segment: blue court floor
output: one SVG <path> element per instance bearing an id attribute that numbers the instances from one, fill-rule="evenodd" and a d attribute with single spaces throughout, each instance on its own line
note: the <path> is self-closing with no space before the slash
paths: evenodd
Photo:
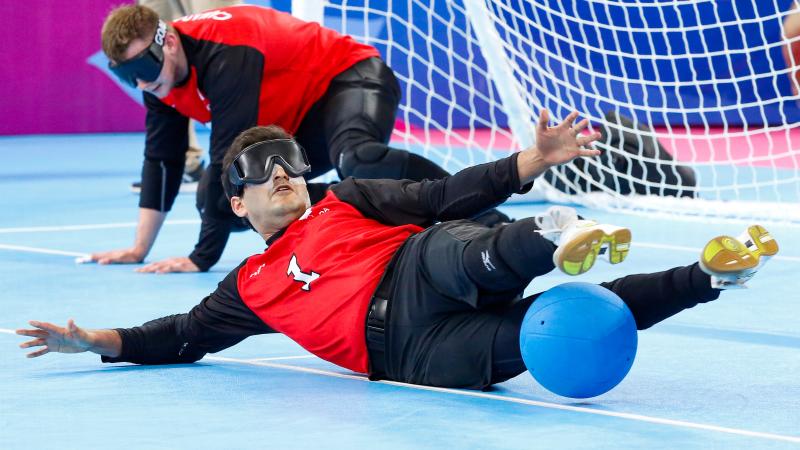
<path id="1" fill-rule="evenodd" d="M 138 198 L 128 190 L 140 171 L 142 135 L 134 135 L 18 137 L 0 139 L 0 306 L 0 449 L 61 448 L 332 448 L 725 448 L 800 448 L 800 230 L 792 226 L 770 228 L 782 250 L 749 284 L 751 289 L 724 293 L 718 301 L 689 310 L 639 334 L 639 353 L 629 376 L 608 394 L 578 403 L 546 392 L 527 373 L 485 392 L 428 388 L 388 382 L 373 382 L 311 356 L 287 338 L 277 335 L 255 337 L 192 365 L 149 367 L 101 364 L 98 356 L 51 354 L 30 361 L 17 345 L 27 339 L 12 334 L 32 319 L 63 324 L 70 318 L 87 328 L 130 327 L 164 315 L 185 312 L 214 289 L 217 283 L 244 258 L 263 249 L 263 242 L 253 232 L 234 234 L 220 263 L 207 274 L 144 275 L 133 272 L 134 266 L 75 265 L 75 255 L 130 246 L 134 237 Z M 600 263 L 581 281 L 599 282 L 632 273 L 661 270 L 693 262 L 706 241 L 717 234 L 739 234 L 742 225 L 656 220 L 581 209 L 583 215 L 632 227 L 635 242 L 627 261 L 615 267 Z M 200 227 L 192 195 L 181 194 L 148 260 L 189 254 Z M 574 279 L 554 273 L 532 282 L 531 293 Z M 546 204 L 504 206 L 511 216 L 525 217 L 547 208 Z"/>

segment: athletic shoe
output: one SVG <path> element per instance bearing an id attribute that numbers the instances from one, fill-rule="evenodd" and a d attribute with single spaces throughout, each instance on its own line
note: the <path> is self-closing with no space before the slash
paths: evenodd
<path id="1" fill-rule="evenodd" d="M 557 248 L 553 256 L 553 262 L 561 271 L 569 275 L 579 275 L 588 271 L 594 264 L 598 256 L 607 252 L 610 264 L 618 264 L 626 258 L 630 247 L 631 231 L 627 228 L 604 224 L 599 224 L 595 221 L 580 219 L 574 209 L 565 207 L 555 206 L 550 208 L 543 214 L 534 218 L 535 222 L 540 229 L 536 231 L 547 239 L 556 244 Z"/>
<path id="2" fill-rule="evenodd" d="M 759 269 L 773 256 L 778 253 L 779 247 L 777 242 L 765 228 L 759 225 L 750 225 L 737 239 L 744 244 L 751 252 L 759 257 Z"/>
<path id="3" fill-rule="evenodd" d="M 203 175 L 205 171 L 205 163 L 200 161 L 200 164 L 196 166 L 193 170 L 189 171 L 190 170 L 185 170 L 183 174 L 182 183 L 195 183 L 199 182 Z"/>
<path id="4" fill-rule="evenodd" d="M 194 171 L 185 171 L 182 178 L 182 181 L 179 192 L 182 193 L 193 193 L 197 191 L 199 181 L 205 171 L 204 163 L 201 163 Z M 134 193 L 141 193 L 141 181 L 131 183 L 131 191 Z"/>
<path id="5" fill-rule="evenodd" d="M 767 261 L 778 252 L 778 244 L 768 231 L 760 225 L 750 225 L 738 239 L 725 235 L 715 237 L 708 242 L 702 251 L 699 263 L 701 269 L 711 276 L 712 287 L 722 289 L 746 288 L 745 283 L 752 278 Z"/>

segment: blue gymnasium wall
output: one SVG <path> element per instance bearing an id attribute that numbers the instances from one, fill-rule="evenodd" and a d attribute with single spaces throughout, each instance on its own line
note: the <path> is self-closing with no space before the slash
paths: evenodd
<path id="1" fill-rule="evenodd" d="M 551 95 L 558 95 L 568 103 L 595 116 L 620 104 L 622 110 L 650 123 L 703 124 L 700 114 L 688 111 L 694 108 L 719 108 L 722 112 L 706 113 L 706 119 L 712 126 L 723 123 L 756 125 L 794 122 L 800 119 L 800 111 L 794 100 L 780 98 L 792 95 L 786 74 L 766 75 L 753 80 L 747 74 L 779 71 L 785 68 L 781 47 L 740 54 L 735 50 L 760 46 L 781 41 L 780 17 L 765 22 L 682 33 L 657 33 L 649 37 L 643 33 L 630 33 L 626 29 L 646 26 L 680 29 L 742 19 L 774 15 L 790 7 L 792 0 L 765 1 L 743 0 L 707 2 L 687 1 L 668 8 L 655 7 L 625 12 L 625 7 L 581 1 L 533 0 L 535 7 L 520 12 L 554 31 L 553 35 L 533 36 L 544 47 L 587 68 L 581 72 L 552 58 L 537 56 L 538 67 L 530 70 L 532 76 L 545 69 L 551 75 L 538 80 Z M 440 42 L 452 41 L 456 51 L 464 55 L 468 44 L 456 35 L 448 36 L 444 28 L 431 25 L 426 10 L 411 2 L 369 0 L 372 9 L 392 8 L 392 12 L 402 17 L 413 17 L 414 31 L 409 33 L 408 26 L 396 20 L 389 24 L 380 16 L 354 12 L 344 19 L 352 35 L 361 30 L 378 39 L 387 39 L 387 29 L 392 28 L 392 39 L 405 49 L 410 45 L 427 60 L 443 70 L 463 79 L 467 76 L 466 68 L 452 65 L 447 55 L 427 43 L 430 37 Z M 392 63 L 394 71 L 407 77 L 412 73 L 425 85 L 430 76 L 436 89 L 446 100 L 433 100 L 431 108 L 435 121 L 457 127 L 469 126 L 469 118 L 447 106 L 451 100 L 464 103 L 469 99 L 468 93 L 457 87 L 452 91 L 447 79 L 429 71 L 429 65 L 420 60 L 409 63 L 404 54 L 393 48 Z M 431 0 L 435 12 L 463 29 L 466 25 L 464 17 L 450 8 L 446 0 Z M 413 109 L 425 111 L 430 100 L 415 87 L 406 83 L 402 88 Z M 597 47 L 614 52 L 653 55 L 655 63 L 640 64 L 635 58 L 610 58 L 607 64 Z M 624 28 L 617 31 L 566 21 L 546 13 L 546 8 L 564 12 L 567 16 Z M 499 110 L 492 111 L 488 104 L 477 103 L 476 108 L 481 116 L 501 125 L 506 125 L 506 118 Z M 634 84 L 595 78 L 589 72 L 600 72 L 627 78 L 642 78 L 642 82 Z M 325 25 L 342 30 L 342 18 L 336 9 L 327 9 Z M 653 83 L 657 80 L 664 82 L 698 81 L 665 93 Z M 684 56 L 674 61 L 657 57 L 672 54 L 689 55 L 723 51 L 726 47 L 729 51 L 713 58 Z M 491 86 L 474 71 L 472 83 L 476 89 L 485 93 Z M 647 115 L 641 108 L 645 100 L 648 108 L 675 108 L 674 112 Z M 583 40 L 589 51 L 554 37 L 566 35 Z M 475 65 L 486 66 L 483 58 L 475 51 Z M 515 20 L 509 12 L 501 12 L 509 23 Z M 363 5 L 363 1 L 346 1 L 350 6 Z M 384 55 L 387 50 L 386 46 L 376 45 Z M 554 84 L 553 79 L 566 81 L 565 85 Z M 612 98 L 614 102 L 601 101 L 596 98 Z M 757 101 L 757 106 L 738 107 Z M 516 8 L 522 2 L 509 2 Z M 709 80 L 724 81 L 710 85 Z M 558 110 L 550 101 L 548 107 Z M 753 11 L 754 2 L 759 10 Z"/>

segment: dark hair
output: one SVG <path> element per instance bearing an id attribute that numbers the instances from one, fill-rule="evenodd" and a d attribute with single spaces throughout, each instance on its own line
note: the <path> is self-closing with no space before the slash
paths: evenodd
<path id="1" fill-rule="evenodd" d="M 270 125 L 268 126 L 258 126 L 250 128 L 240 133 L 234 140 L 224 155 L 223 161 L 221 181 L 226 195 L 229 199 L 234 196 L 240 196 L 242 187 L 236 186 L 230 183 L 228 176 L 229 169 L 237 155 L 245 148 L 249 146 L 260 142 L 278 139 L 290 139 L 293 137 L 278 125 Z"/>

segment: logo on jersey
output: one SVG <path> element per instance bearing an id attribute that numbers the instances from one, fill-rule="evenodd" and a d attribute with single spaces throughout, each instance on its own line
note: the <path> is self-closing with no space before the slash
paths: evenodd
<path id="1" fill-rule="evenodd" d="M 265 264 L 261 264 L 257 269 L 257 270 L 250 274 L 248 278 L 252 278 L 260 274 L 262 270 L 265 266 Z"/>
<path id="2" fill-rule="evenodd" d="M 497 269 L 493 263 L 492 264 L 488 250 L 486 250 L 481 252 L 481 255 L 482 261 L 486 269 L 490 272 Z"/>
<path id="3" fill-rule="evenodd" d="M 229 12 L 216 10 L 212 10 L 197 14 L 191 14 L 177 19 L 173 22 L 188 22 L 209 19 L 221 21 L 227 20 L 232 18 L 232 16 Z"/>
<path id="4" fill-rule="evenodd" d="M 287 276 L 291 274 L 294 278 L 294 281 L 298 281 L 304 283 L 301 289 L 306 291 L 310 291 L 310 284 L 318 278 L 321 275 L 312 271 L 308 273 L 303 272 L 298 263 L 295 255 L 293 254 L 290 260 L 289 265 L 287 271 Z"/>
<path id="5" fill-rule="evenodd" d="M 315 217 L 314 214 L 313 208 L 308 208 L 304 213 L 298 220 L 304 220 L 310 218 L 317 217 L 325 213 L 330 211 L 330 209 L 326 207 L 319 211 Z"/>
<path id="6" fill-rule="evenodd" d="M 312 209 L 314 208 L 308 208 L 298 220 L 304 220 L 308 218 L 312 213 L 313 212 Z"/>

